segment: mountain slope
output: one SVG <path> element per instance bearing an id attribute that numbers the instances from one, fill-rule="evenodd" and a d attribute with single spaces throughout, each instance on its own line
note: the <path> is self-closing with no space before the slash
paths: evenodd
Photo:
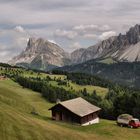
<path id="1" fill-rule="evenodd" d="M 118 59 L 121 61 L 125 60 L 123 61 L 127 60 L 129 62 L 133 62 L 140 61 L 140 42 L 137 43 L 137 44 L 129 46 L 129 47 L 124 50 L 121 51 L 123 52 L 120 52 L 119 56 L 118 54 Z"/>
<path id="2" fill-rule="evenodd" d="M 81 57 L 81 56 L 85 51 L 87 49 L 82 48 L 80 49 L 78 49 L 71 53 L 71 62 L 74 63 L 78 63 L 80 61 Z"/>
<path id="3" fill-rule="evenodd" d="M 136 25 L 135 27 L 130 28 L 130 29 L 125 35 L 119 34 L 119 36 L 110 37 L 110 38 L 99 43 L 86 49 L 79 55 L 78 49 L 72 53 L 72 57 L 73 55 L 73 54 L 78 57 L 74 57 L 74 61 L 77 63 L 79 63 L 87 61 L 92 59 L 103 58 L 112 57 L 112 58 L 117 60 L 118 61 L 126 61 L 131 62 L 140 61 L 140 25 Z"/>
<path id="4" fill-rule="evenodd" d="M 33 140 L 46 140 L 44 139 L 51 140 L 60 140 L 64 139 L 73 140 L 79 138 L 77 139 L 82 139 L 86 138 L 87 139 L 96 137 L 96 133 L 94 137 L 94 134 L 86 137 L 86 134 L 76 131 L 73 130 L 60 125 L 52 121 L 47 117 L 50 117 L 50 111 L 47 110 L 51 107 L 52 107 L 52 104 L 48 103 L 45 99 L 43 99 L 39 93 L 31 91 L 31 90 L 24 89 L 17 84 L 13 82 L 8 80 L 9 81 L 0 81 L 0 90 L 1 88 L 0 95 L 0 123 L 1 121 L 0 128 L 0 139 L 3 140 Z M 35 116 L 30 113 L 34 108 L 41 115 L 39 116 Z M 71 137 L 67 138 L 68 135 L 71 135 Z"/>
<path id="5" fill-rule="evenodd" d="M 71 72 L 79 72 L 86 73 L 99 76 L 102 78 L 104 78 L 112 81 L 113 82 L 124 85 L 131 87 L 138 88 L 140 88 L 139 86 L 140 76 L 140 62 L 132 62 L 134 63 L 126 62 L 116 62 L 112 60 L 112 63 L 108 64 L 106 64 L 105 59 L 99 59 L 95 60 L 90 60 L 82 63 L 69 66 L 65 66 L 61 68 L 56 68 L 59 70 Z M 106 59 L 106 61 L 111 61 L 110 59 Z"/>
<path id="6" fill-rule="evenodd" d="M 27 47 L 21 54 L 13 58 L 9 63 L 13 65 L 21 65 L 26 67 L 30 67 L 36 69 L 47 70 L 51 68 L 53 68 L 57 66 L 62 66 L 66 65 L 69 61 L 69 54 L 67 53 L 56 44 L 53 43 L 42 39 L 40 38 L 38 39 L 30 38 L 28 42 Z"/>

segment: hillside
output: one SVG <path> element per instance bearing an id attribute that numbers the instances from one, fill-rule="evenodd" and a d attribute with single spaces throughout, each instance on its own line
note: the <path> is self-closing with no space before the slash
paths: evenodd
<path id="1" fill-rule="evenodd" d="M 72 66 L 67 66 L 60 68 L 57 69 L 59 70 L 71 72 L 80 72 L 89 74 L 96 75 L 102 78 L 104 78 L 116 83 L 121 84 L 125 86 L 133 87 L 135 88 L 139 88 L 140 74 L 140 62 L 135 62 L 131 63 L 127 62 L 123 62 L 119 63 L 114 61 L 115 60 L 108 59 L 104 59 L 90 60 L 86 62 L 80 64 L 70 65 Z"/>
<path id="2" fill-rule="evenodd" d="M 102 110 L 100 114 L 101 118 L 107 119 L 116 120 L 117 116 L 125 112 L 126 113 L 131 114 L 138 118 L 140 118 L 140 106 L 139 102 L 140 98 L 140 91 L 137 89 L 130 88 L 126 86 L 126 87 L 120 84 L 113 83 L 108 80 L 99 77 L 99 75 L 97 76 L 93 76 L 89 74 L 79 73 L 71 73 L 65 72 L 58 70 L 54 70 L 50 73 L 49 74 L 45 72 L 41 71 L 36 71 L 10 66 L 6 64 L 0 64 L 3 67 L 0 67 L 0 75 L 3 75 L 4 77 L 8 77 L 18 83 L 24 88 L 27 88 L 38 92 L 45 98 L 52 103 L 56 103 L 57 99 L 63 101 L 71 99 L 78 97 L 81 97 L 93 104 L 98 106 L 103 109 Z M 126 64 L 126 65 L 129 69 L 129 65 Z"/>
<path id="3" fill-rule="evenodd" d="M 6 71 L 7 70 L 3 67 L 1 71 L 0 69 L 0 74 L 3 73 L 11 74 L 17 71 L 19 72 L 21 76 L 29 78 L 40 78 L 42 79 L 47 78 L 49 77 L 50 79 L 49 84 L 50 84 L 55 87 L 58 87 L 63 88 L 68 91 L 78 92 L 82 90 L 84 90 L 84 88 L 86 88 L 88 93 L 92 94 L 94 90 L 95 92 L 96 90 L 97 95 L 104 96 L 108 93 L 108 88 L 100 87 L 101 86 L 87 85 L 80 85 L 73 82 L 69 80 L 68 80 L 66 75 L 51 74 L 43 73 L 34 72 L 31 70 L 27 70 L 20 68 L 16 68 L 10 69 Z M 60 84 L 60 82 L 65 82 L 68 84 L 66 85 Z"/>
<path id="4" fill-rule="evenodd" d="M 138 140 L 140 136 L 140 130 L 138 129 L 121 128 L 116 125 L 114 121 L 101 120 L 100 124 L 93 125 L 85 127 L 76 126 L 59 122 L 57 122 L 50 120 L 50 113 L 47 109 L 53 105 L 49 103 L 45 100 L 36 92 L 27 89 L 23 89 L 22 87 L 15 83 L 10 80 L 6 80 L 4 81 L 0 81 L 0 122 L 1 120 L 0 129 L 0 138 L 3 140 L 9 140 L 7 139 L 14 140 L 43 140 L 47 139 L 50 140 L 54 139 L 61 140 L 82 140 L 86 139 L 109 140 L 115 139 L 113 140 L 128 140 L 128 138 L 131 140 Z M 37 110 L 35 111 L 39 113 L 39 116 L 36 116 L 29 113 L 33 110 Z"/>

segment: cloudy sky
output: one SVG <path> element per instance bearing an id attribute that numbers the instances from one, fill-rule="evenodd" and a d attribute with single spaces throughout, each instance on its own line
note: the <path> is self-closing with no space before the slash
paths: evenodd
<path id="1" fill-rule="evenodd" d="M 20 53 L 26 46 L 27 41 L 29 37 L 41 37 L 48 40 L 51 40 L 59 44 L 61 47 L 70 52 L 76 49 L 83 47 L 88 47 L 100 41 L 109 37 L 109 36 L 116 35 L 121 32 L 124 33 L 128 30 L 130 26 L 133 26 L 140 23 L 140 0 L 69 0 L 71 1 L 63 0 L 0 0 L 0 61 L 5 62 L 9 60 L 12 57 Z"/>

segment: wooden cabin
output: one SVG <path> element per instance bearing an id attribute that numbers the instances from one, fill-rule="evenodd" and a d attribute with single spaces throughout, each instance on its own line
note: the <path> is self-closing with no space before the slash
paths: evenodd
<path id="1" fill-rule="evenodd" d="M 52 119 L 58 121 L 63 121 L 73 123 L 79 124 L 85 126 L 83 125 L 88 125 L 92 124 L 99 123 L 99 119 L 98 114 L 101 109 L 98 107 L 94 105 L 93 105 L 82 98 L 80 97 L 78 98 L 72 99 L 67 101 L 61 102 L 57 104 L 48 110 L 51 110 L 52 112 Z"/>

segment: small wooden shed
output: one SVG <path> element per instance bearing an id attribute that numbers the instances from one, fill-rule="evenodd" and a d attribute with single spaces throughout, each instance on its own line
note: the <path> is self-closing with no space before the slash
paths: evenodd
<path id="1" fill-rule="evenodd" d="M 48 110 L 51 110 L 52 112 L 52 118 L 53 120 L 69 122 L 73 123 L 77 123 L 81 125 L 87 125 L 97 123 L 99 123 L 99 119 L 98 114 L 101 109 L 98 107 L 94 105 L 93 105 L 82 98 L 80 97 L 78 98 L 77 98 L 69 100 L 62 102 L 61 102 L 57 104 Z"/>

